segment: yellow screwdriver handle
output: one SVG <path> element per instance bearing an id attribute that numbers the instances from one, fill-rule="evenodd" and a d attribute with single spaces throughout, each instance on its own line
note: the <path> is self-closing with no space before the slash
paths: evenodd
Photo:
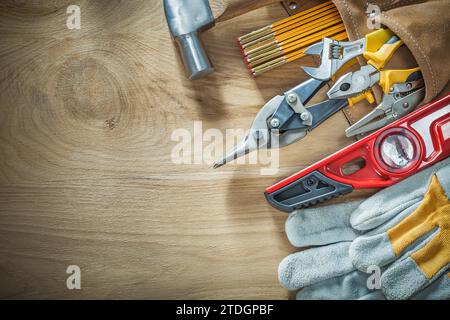
<path id="1" fill-rule="evenodd" d="M 348 102 L 349 106 L 352 106 L 357 103 L 361 101 L 366 100 L 371 104 L 375 103 L 375 99 L 371 89 L 368 90 L 359 95 L 354 97 L 348 98 Z"/>
<path id="2" fill-rule="evenodd" d="M 370 33 L 365 36 L 366 42 L 365 52 L 366 51 L 371 52 L 375 52 L 379 50 L 394 34 L 388 29 L 379 29 L 375 31 Z"/>
<path id="3" fill-rule="evenodd" d="M 385 43 L 378 51 L 374 52 L 365 51 L 363 54 L 364 57 L 370 65 L 374 66 L 376 69 L 381 70 L 390 59 L 398 48 L 404 43 L 400 40 L 393 43 Z"/>
<path id="4" fill-rule="evenodd" d="M 393 84 L 402 83 L 406 82 L 411 74 L 421 71 L 419 67 L 416 67 L 416 68 L 400 70 L 386 70 L 380 71 L 380 79 L 379 84 L 381 87 L 384 93 L 389 93 L 393 85 Z"/>

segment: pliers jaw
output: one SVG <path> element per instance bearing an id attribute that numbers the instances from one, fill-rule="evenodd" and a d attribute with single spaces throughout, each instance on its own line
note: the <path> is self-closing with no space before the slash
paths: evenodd
<path id="1" fill-rule="evenodd" d="M 371 112 L 346 130 L 346 136 L 351 137 L 357 135 L 365 134 L 371 132 L 387 125 L 399 119 L 413 111 L 422 100 L 425 93 L 425 89 L 423 86 L 423 80 L 413 81 L 410 86 L 403 84 L 394 85 L 391 93 L 384 95 L 382 103 Z M 407 91 L 399 91 L 403 89 L 410 89 Z"/>
<path id="2" fill-rule="evenodd" d="M 377 83 L 380 79 L 380 75 L 377 69 L 370 65 L 362 66 L 358 71 L 348 73 L 339 78 L 327 93 L 328 99 L 340 99 L 353 97 L 360 94 L 369 89 Z"/>

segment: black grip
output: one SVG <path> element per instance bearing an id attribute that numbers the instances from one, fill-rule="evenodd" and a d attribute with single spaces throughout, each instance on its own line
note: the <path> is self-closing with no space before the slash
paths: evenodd
<path id="1" fill-rule="evenodd" d="M 302 208 L 307 207 L 334 197 L 349 193 L 354 189 L 351 185 L 346 184 L 335 181 L 327 177 L 318 171 L 314 171 L 278 190 L 271 193 L 265 192 L 265 196 L 268 202 L 274 207 L 282 211 L 289 212 Z"/>

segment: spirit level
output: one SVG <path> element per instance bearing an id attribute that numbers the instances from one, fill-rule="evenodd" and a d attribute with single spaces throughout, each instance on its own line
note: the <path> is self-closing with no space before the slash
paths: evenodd
<path id="1" fill-rule="evenodd" d="M 266 189 L 265 195 L 270 204 L 283 211 L 291 211 L 317 203 L 350 192 L 354 189 L 365 188 L 377 188 L 390 186 L 423 169 L 446 158 L 450 155 L 450 93 L 444 97 L 424 106 L 407 116 L 381 129 L 353 144 Z"/>

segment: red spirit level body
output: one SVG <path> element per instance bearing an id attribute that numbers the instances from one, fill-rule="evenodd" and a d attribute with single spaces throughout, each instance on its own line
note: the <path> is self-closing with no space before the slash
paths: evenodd
<path id="1" fill-rule="evenodd" d="M 423 169 L 446 158 L 450 155 L 450 93 L 444 97 L 424 106 L 407 116 L 385 127 L 299 172 L 266 189 L 265 194 L 268 201 L 275 207 L 283 211 L 291 211 L 347 193 L 358 188 L 377 188 L 390 186 Z"/>

